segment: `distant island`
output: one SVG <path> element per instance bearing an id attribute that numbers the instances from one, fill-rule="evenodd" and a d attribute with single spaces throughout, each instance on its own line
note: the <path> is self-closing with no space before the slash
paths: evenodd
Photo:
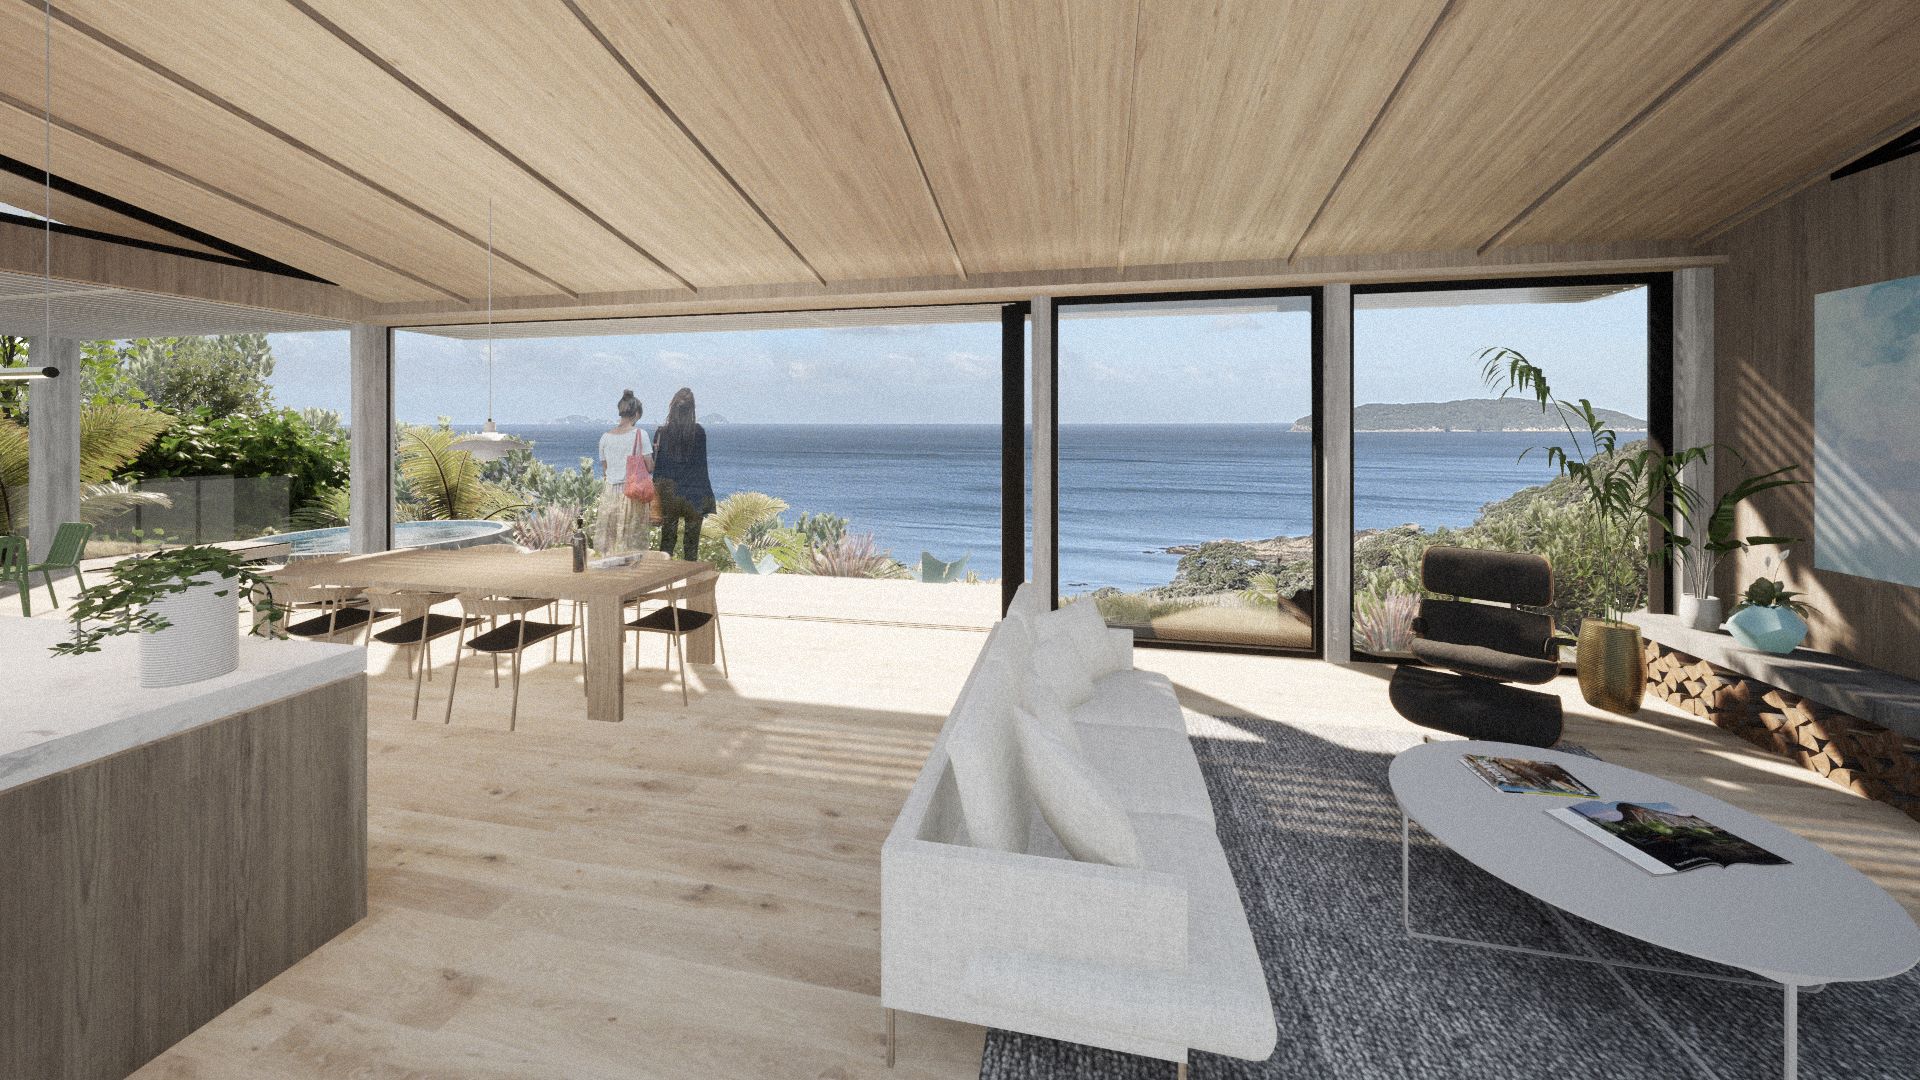
<path id="1" fill-rule="evenodd" d="M 1543 414 L 1538 402 L 1528 399 L 1508 398 L 1500 399 L 1468 399 L 1445 402 L 1393 403 L 1369 403 L 1356 406 L 1353 426 L 1356 432 L 1521 432 L 1562 430 L 1554 414 Z M 1622 432 L 1647 430 L 1647 421 L 1614 410 L 1596 408 L 1595 412 L 1602 421 Z M 1292 424 L 1292 432 L 1312 431 L 1312 416 L 1303 416 Z"/>
<path id="2" fill-rule="evenodd" d="M 548 421 L 549 425 L 599 425 L 607 422 L 604 418 L 600 418 L 577 414 L 573 414 Z"/>
<path id="3" fill-rule="evenodd" d="M 714 424 L 725 424 L 730 423 L 729 418 L 723 414 L 713 413 L 700 414 L 701 423 L 709 425 Z"/>

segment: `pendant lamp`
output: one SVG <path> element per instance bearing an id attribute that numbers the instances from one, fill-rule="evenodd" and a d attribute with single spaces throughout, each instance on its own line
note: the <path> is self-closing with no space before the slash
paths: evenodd
<path id="1" fill-rule="evenodd" d="M 476 460 L 483 461 L 500 460 L 515 450 L 531 450 L 533 445 L 515 436 L 498 432 L 493 417 L 494 334 L 493 328 L 493 204 L 489 198 L 487 230 L 487 359 L 488 417 L 481 432 L 460 436 L 449 445 L 451 450 L 466 452 Z"/>

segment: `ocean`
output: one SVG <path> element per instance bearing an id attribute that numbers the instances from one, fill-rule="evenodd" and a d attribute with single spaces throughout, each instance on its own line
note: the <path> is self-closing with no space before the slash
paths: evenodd
<path id="1" fill-rule="evenodd" d="M 1311 532 L 1312 436 L 1280 425 L 1064 425 L 1060 434 L 1062 588 L 1078 592 L 1106 586 L 1135 590 L 1168 583 L 1179 559 L 1163 548 L 1215 539 L 1258 539 Z M 1001 576 L 999 542 L 1000 428 L 990 425 L 789 425 L 715 424 L 708 427 L 710 473 L 717 493 L 751 489 L 778 496 L 797 511 L 837 513 L 904 562 L 915 564 L 923 550 L 948 560 L 967 555 L 969 568 L 988 578 Z M 1528 432 L 1383 432 L 1355 436 L 1355 523 L 1361 530 L 1413 523 L 1428 527 L 1469 525 L 1483 505 L 1552 478 L 1543 454 L 1517 457 L 1551 436 Z M 587 425 L 502 425 L 533 444 L 538 459 L 568 469 L 595 453 L 601 428 Z"/>

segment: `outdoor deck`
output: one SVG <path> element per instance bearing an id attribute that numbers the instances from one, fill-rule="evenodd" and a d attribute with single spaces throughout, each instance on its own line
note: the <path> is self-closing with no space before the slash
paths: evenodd
<path id="1" fill-rule="evenodd" d="M 136 1074 L 156 1078 L 393 1076 L 505 1080 L 712 1076 L 971 1078 L 977 1074 L 981 1031 L 925 1017 L 901 1016 L 899 1067 L 884 1069 L 878 985 L 879 845 L 997 610 L 998 587 L 727 576 L 720 594 L 733 677 L 699 669 L 691 706 L 682 709 L 672 676 L 653 666 L 630 674 L 626 723 L 601 725 L 584 720 L 578 667 L 535 652 L 516 733 L 506 731 L 507 697 L 470 661 L 450 727 L 440 724 L 445 675 L 429 688 L 419 723 L 408 720 L 412 685 L 394 651 L 376 647 L 371 658 L 370 917 Z M 1594 714 L 1564 678 L 1569 737 L 1613 761 L 1684 781 L 1801 831 L 1870 873 L 1920 914 L 1920 825 L 1654 701 L 1637 721 Z M 1172 676 L 1200 731 L 1210 714 L 1310 725 L 1322 733 L 1404 726 L 1385 705 L 1386 668 L 1143 648 L 1136 662 Z M 641 659 L 655 664 L 661 644 L 647 641 Z"/>

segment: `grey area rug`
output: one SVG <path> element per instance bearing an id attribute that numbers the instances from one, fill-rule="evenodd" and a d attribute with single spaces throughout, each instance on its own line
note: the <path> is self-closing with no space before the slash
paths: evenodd
<path id="1" fill-rule="evenodd" d="M 1777 991 L 1407 939 L 1400 921 L 1400 816 L 1386 781 L 1391 756 L 1411 743 L 1405 736 L 1362 735 L 1363 750 L 1279 724 L 1218 718 L 1249 738 L 1194 738 L 1228 854 L 1265 967 L 1280 1029 L 1278 1048 L 1265 1063 L 1194 1053 L 1190 1068 L 1195 1080 L 1226 1078 L 1582 1078 L 1746 1080 L 1781 1075 L 1781 994 Z M 1434 933 L 1737 975 L 1636 941 L 1559 912 L 1490 877 L 1416 830 L 1413 835 L 1413 925 Z M 1807 1080 L 1899 1080 L 1920 1077 L 1920 978 L 1912 973 L 1879 983 L 1838 984 L 1801 999 L 1801 1076 Z M 1170 1063 L 993 1029 L 986 1040 L 982 1080 L 1171 1080 Z M 1809 932 L 1817 932 L 1819 914 L 1808 912 Z"/>

